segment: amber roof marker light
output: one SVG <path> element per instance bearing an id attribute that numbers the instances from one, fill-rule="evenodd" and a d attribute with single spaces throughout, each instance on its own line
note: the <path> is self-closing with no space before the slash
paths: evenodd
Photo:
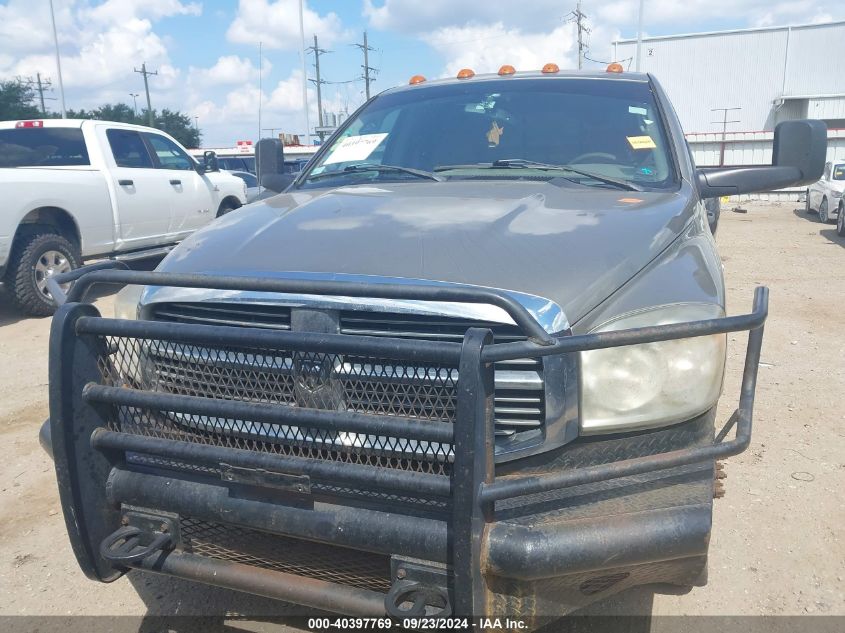
<path id="1" fill-rule="evenodd" d="M 498 71 L 499 76 L 506 76 L 515 74 L 516 70 L 512 65 L 506 64 L 502 65 Z"/>
<path id="2" fill-rule="evenodd" d="M 457 74 L 457 79 L 467 79 L 471 78 L 475 76 L 475 72 L 471 69 L 467 68 L 462 68 Z"/>
<path id="3" fill-rule="evenodd" d="M 559 72 L 559 66 L 554 63 L 546 63 L 542 68 L 541 72 L 546 74 L 550 74 Z"/>
<path id="4" fill-rule="evenodd" d="M 412 76 L 409 81 L 409 85 L 414 85 L 422 83 L 426 81 L 426 78 L 423 76 L 418 74 L 413 76 Z"/>
<path id="5" fill-rule="evenodd" d="M 620 73 L 624 72 L 624 68 L 620 63 L 616 62 L 612 62 L 606 67 L 606 72 L 613 73 Z"/>

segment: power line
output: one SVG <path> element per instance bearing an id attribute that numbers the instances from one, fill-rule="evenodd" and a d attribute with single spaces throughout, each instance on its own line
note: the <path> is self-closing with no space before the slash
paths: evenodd
<path id="1" fill-rule="evenodd" d="M 148 76 L 153 75 L 158 75 L 157 71 L 147 71 L 146 68 L 145 61 L 142 64 L 141 70 L 134 69 L 135 72 L 143 75 L 148 109 L 148 123 L 150 127 L 154 127 L 153 111 L 152 111 L 149 88 L 148 81 Z"/>
<path id="2" fill-rule="evenodd" d="M 368 53 L 376 50 L 368 45 L 367 32 L 363 31 L 363 43 L 355 43 L 352 45 L 363 51 L 364 59 L 364 64 L 362 65 L 363 73 L 363 78 L 365 82 L 365 96 L 368 101 L 370 97 L 370 85 L 371 81 L 375 81 L 375 78 L 371 78 L 370 73 L 377 74 L 379 69 L 369 66 Z M 350 82 L 341 82 L 344 83 L 352 83 Z"/>

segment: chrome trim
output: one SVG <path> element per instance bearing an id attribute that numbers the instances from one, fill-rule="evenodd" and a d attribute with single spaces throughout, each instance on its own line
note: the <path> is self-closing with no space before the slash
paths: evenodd
<path id="1" fill-rule="evenodd" d="M 217 301 L 253 303 L 259 305 L 275 305 L 318 309 L 387 312 L 422 315 L 455 317 L 506 324 L 514 324 L 513 320 L 503 309 L 492 305 L 449 302 L 433 302 L 413 300 L 401 300 L 296 294 L 283 294 L 243 291 L 229 291 L 168 287 L 146 287 L 142 293 L 140 303 L 142 310 L 154 304 L 167 302 L 196 303 Z M 248 271 L 214 271 L 215 274 L 287 279 L 300 279 L 420 285 L 440 284 L 455 287 L 471 287 L 465 284 L 429 280 L 335 273 L 284 272 Z M 504 289 L 494 289 L 507 293 L 525 307 L 547 333 L 554 334 L 568 330 L 570 325 L 563 310 L 557 303 L 538 296 Z"/>

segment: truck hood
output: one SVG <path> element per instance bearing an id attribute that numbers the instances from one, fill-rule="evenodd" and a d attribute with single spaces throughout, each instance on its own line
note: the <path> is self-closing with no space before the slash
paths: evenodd
<path id="1" fill-rule="evenodd" d="M 275 275 L 287 272 L 358 275 L 429 280 L 483 286 L 535 295 L 557 303 L 572 324 L 618 289 L 677 238 L 693 213 L 688 186 L 674 193 L 634 192 L 523 181 L 457 181 L 386 184 L 300 191 L 279 195 L 230 214 L 189 237 L 160 264 L 159 271 Z"/>

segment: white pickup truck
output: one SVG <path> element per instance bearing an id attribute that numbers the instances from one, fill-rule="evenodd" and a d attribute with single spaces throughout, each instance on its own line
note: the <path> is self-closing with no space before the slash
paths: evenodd
<path id="1" fill-rule="evenodd" d="M 23 312 L 30 315 L 51 314 L 55 306 L 46 288 L 49 276 L 78 267 L 85 258 L 122 256 L 127 258 L 163 252 L 215 218 L 246 203 L 245 182 L 218 169 L 213 152 L 195 160 L 171 137 L 153 128 L 103 121 L 84 120 L 0 121 L 0 275 L 9 299 Z"/>

